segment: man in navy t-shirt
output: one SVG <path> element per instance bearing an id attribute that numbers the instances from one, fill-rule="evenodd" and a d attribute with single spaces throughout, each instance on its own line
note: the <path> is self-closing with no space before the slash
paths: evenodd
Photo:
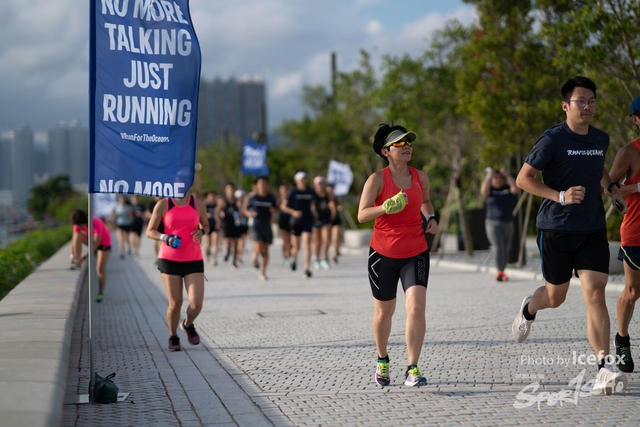
<path id="1" fill-rule="evenodd" d="M 312 275 L 310 268 L 311 250 L 311 233 L 313 224 L 316 216 L 315 207 L 316 194 L 314 190 L 308 187 L 307 180 L 307 173 L 303 171 L 299 171 L 294 176 L 296 185 L 288 194 L 281 208 L 286 213 L 291 214 L 291 232 L 293 236 L 293 245 L 291 255 L 292 258 L 291 265 L 292 272 L 296 270 L 297 257 L 302 242 L 304 249 L 304 277 L 309 279 Z"/>
<path id="2" fill-rule="evenodd" d="M 604 165 L 606 152 L 609 145 L 609 135 L 589 125 L 596 108 L 596 84 L 586 77 L 574 77 L 562 86 L 562 108 L 566 114 L 566 121 L 546 130 L 528 155 L 516 181 L 520 188 L 543 199 L 537 216 L 538 240 L 545 284 L 523 300 L 517 316 L 512 325 L 512 332 L 516 342 L 523 342 L 527 337 L 537 312 L 547 308 L 556 308 L 564 302 L 574 269 L 580 279 L 587 310 L 587 334 L 598 361 L 598 372 L 593 390 L 606 393 L 623 390 L 626 386 L 627 376 L 616 369 L 614 357 L 610 355 L 610 321 L 605 299 L 605 288 L 608 278 L 609 254 L 604 209 L 601 197 L 601 187 L 607 188 L 623 213 L 626 208 L 617 183 L 612 181 Z M 534 178 L 540 170 L 543 182 Z"/>

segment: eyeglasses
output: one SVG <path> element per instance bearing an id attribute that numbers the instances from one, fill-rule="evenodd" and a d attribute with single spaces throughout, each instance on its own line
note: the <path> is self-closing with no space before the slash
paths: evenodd
<path id="1" fill-rule="evenodd" d="M 595 99 L 586 100 L 582 99 L 577 99 L 579 100 L 569 100 L 569 102 L 575 102 L 580 108 L 584 108 L 588 103 L 590 107 L 595 107 L 597 103 L 597 100 Z"/>
<path id="2" fill-rule="evenodd" d="M 401 148 L 405 146 L 412 147 L 412 142 L 410 142 L 406 140 L 401 140 L 391 143 L 387 144 L 384 148 L 388 148 L 392 147 Z"/>

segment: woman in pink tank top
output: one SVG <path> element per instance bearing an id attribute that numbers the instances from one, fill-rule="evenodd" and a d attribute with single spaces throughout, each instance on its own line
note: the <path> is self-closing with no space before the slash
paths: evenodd
<path id="1" fill-rule="evenodd" d="M 401 280 L 405 294 L 405 303 L 407 315 L 406 326 L 406 338 L 408 361 L 403 384 L 414 387 L 425 385 L 426 381 L 417 366 L 425 335 L 426 292 L 429 272 L 429 255 L 422 225 L 425 216 L 426 232 L 436 233 L 438 228 L 429 194 L 429 180 L 426 173 L 408 166 L 412 153 L 412 144 L 416 138 L 416 133 L 407 131 L 403 126 L 382 124 L 374 138 L 373 147 L 375 152 L 384 159 L 388 166 L 370 176 L 364 185 L 358 211 L 358 219 L 361 223 L 375 220 L 368 260 L 369 281 L 373 296 L 374 309 L 373 330 L 378 354 L 377 367 L 374 379 L 380 386 L 388 386 L 391 381 L 389 374 L 389 358 L 387 352 L 387 344 L 391 329 L 392 316 L 395 310 L 398 280 Z"/>
<path id="2" fill-rule="evenodd" d="M 160 241 L 160 247 L 158 257 L 158 265 L 166 290 L 169 304 L 166 316 L 170 334 L 169 343 L 169 349 L 173 351 L 181 350 L 180 341 L 177 335 L 178 323 L 187 335 L 190 344 L 197 345 L 201 341 L 193 323 L 202 308 L 204 296 L 204 265 L 201 247 L 202 236 L 209 232 L 209 223 L 204 202 L 198 200 L 194 195 L 189 195 L 183 198 L 177 199 L 170 198 L 160 200 L 155 206 L 150 219 L 146 234 L 149 238 Z M 187 292 L 189 304 L 186 311 L 186 318 L 180 323 L 180 313 L 183 301 L 183 282 Z M 165 230 L 161 233 L 158 228 L 162 222 Z"/>
<path id="3" fill-rule="evenodd" d="M 109 230 L 100 218 L 93 217 L 93 235 L 94 249 L 96 253 L 96 272 L 99 282 L 99 289 L 96 298 L 96 302 L 102 302 L 103 298 L 103 294 L 106 284 L 106 267 L 111 251 L 111 238 Z M 82 254 L 82 245 L 89 245 L 88 228 L 88 214 L 84 211 L 79 209 L 72 212 L 71 218 L 73 226 L 71 263 L 73 268 L 81 264 L 87 257 L 88 253 Z"/>

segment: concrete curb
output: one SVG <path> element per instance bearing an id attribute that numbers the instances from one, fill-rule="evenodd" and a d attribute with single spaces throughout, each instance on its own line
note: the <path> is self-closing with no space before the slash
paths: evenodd
<path id="1" fill-rule="evenodd" d="M 57 427 L 60 423 L 65 392 L 73 325 L 78 305 L 78 295 L 87 273 L 86 262 L 80 271 L 69 270 L 69 245 L 68 243 L 11 291 L 0 303 L 0 317 L 3 327 L 0 331 L 0 417 L 3 425 L 12 426 Z"/>

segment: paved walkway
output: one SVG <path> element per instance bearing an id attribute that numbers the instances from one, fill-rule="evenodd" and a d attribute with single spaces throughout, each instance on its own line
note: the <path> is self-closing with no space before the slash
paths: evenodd
<path id="1" fill-rule="evenodd" d="M 532 292 L 541 281 L 514 277 L 508 283 L 496 283 L 492 274 L 432 265 L 427 304 L 427 333 L 420 365 L 430 384 L 417 390 L 401 386 L 406 362 L 403 299 L 400 291 L 390 342 L 392 386 L 383 389 L 373 384 L 376 353 L 371 330 L 372 303 L 366 273 L 366 254 L 362 251 L 347 252 L 330 271 L 317 271 L 309 281 L 281 265 L 280 246 L 273 246 L 268 282 L 258 281 L 258 272 L 246 263 L 236 271 L 226 264 L 206 268 L 206 295 L 203 312 L 195 323 L 203 339 L 200 346 L 190 346 L 180 331 L 185 351 L 172 353 L 166 350 L 168 335 L 165 322 L 166 299 L 158 271 L 154 268 L 150 240 L 144 239 L 142 257 L 120 260 L 115 253 L 109 263 L 109 276 L 104 302 L 96 306 L 96 369 L 102 376 L 117 371 L 115 381 L 120 390 L 132 393 L 125 402 L 106 405 L 65 405 L 62 426 L 382 426 L 464 425 L 485 426 L 508 425 L 594 425 L 637 426 L 640 421 L 640 382 L 637 374 L 630 375 L 628 392 L 610 396 L 580 396 L 575 389 L 595 377 L 596 367 L 580 365 L 580 356 L 592 353 L 585 337 L 585 311 L 579 287 L 572 286 L 564 306 L 541 313 L 527 342 L 518 345 L 512 340 L 510 326 L 523 297 Z M 66 393 L 87 393 L 88 369 L 86 298 L 83 294 L 76 319 Z M 607 300 L 614 324 L 617 292 L 607 292 Z M 631 335 L 638 329 L 638 320 L 634 319 Z M 640 349 L 634 345 L 635 358 L 640 358 Z"/>

